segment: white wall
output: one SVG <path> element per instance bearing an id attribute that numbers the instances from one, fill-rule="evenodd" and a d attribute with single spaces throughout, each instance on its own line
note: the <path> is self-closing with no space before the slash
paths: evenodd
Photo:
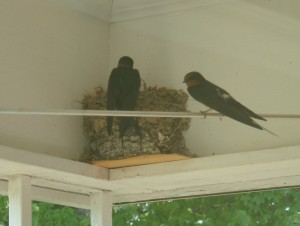
<path id="1" fill-rule="evenodd" d="M 110 25 L 97 17 L 58 4 L 58 0 L 8 0 L 0 0 L 0 109 L 21 108 L 72 109 L 81 107 L 76 101 L 81 99 L 84 92 L 92 89 L 99 84 L 106 87 L 109 72 L 117 63 L 120 56 L 129 55 L 133 57 L 141 75 L 148 85 L 157 85 L 186 90 L 182 77 L 189 71 L 198 70 L 209 80 L 223 87 L 244 104 L 258 113 L 299 113 L 300 65 L 300 24 L 296 1 L 292 0 L 283 1 L 279 0 L 268 1 L 250 0 L 214 1 L 201 7 L 155 16 L 116 22 Z M 187 142 L 190 150 L 201 155 L 207 155 L 299 144 L 300 120 L 285 120 L 271 119 L 262 125 L 279 134 L 278 138 L 225 118 L 221 122 L 218 118 L 193 119 L 191 128 L 186 134 Z M 82 117 L 34 116 L 14 116 L 0 115 L 0 144 L 72 159 L 77 159 L 85 146 L 85 140 L 81 130 Z M 197 111 L 205 108 L 190 98 L 189 109 Z M 92 14 L 96 15 L 103 7 L 102 2 Z M 105 12 L 109 6 L 109 1 L 105 0 Z M 73 1 L 65 0 L 68 4 Z M 105 18 L 111 16 L 106 13 Z M 78 6 L 76 1 L 73 6 Z"/>
<path id="2" fill-rule="evenodd" d="M 109 49 L 108 45 L 109 31 L 108 23 L 94 17 L 57 5 L 51 1 L 29 0 L 24 1 L 20 0 L 0 0 L 0 108 L 21 108 L 72 109 L 82 107 L 76 101 L 80 100 L 85 92 L 92 89 L 104 80 L 108 69 L 108 59 Z M 58 156 L 66 158 L 76 159 L 83 150 L 85 145 L 85 140 L 82 133 L 82 117 L 34 116 L 12 116 L 0 115 L 0 144 Z"/>
<path id="3" fill-rule="evenodd" d="M 118 58 L 123 55 L 128 55 L 133 57 L 135 61 L 135 67 L 140 70 L 142 78 L 150 85 L 158 85 L 181 89 L 186 89 L 182 83 L 183 77 L 187 72 L 194 70 L 200 71 L 209 80 L 223 87 L 241 102 L 257 113 L 282 113 L 293 114 L 300 113 L 299 101 L 300 79 L 299 73 L 300 69 L 300 23 L 299 18 L 280 12 L 279 8 L 270 1 L 263 6 L 242 0 L 240 1 L 227 1 L 223 3 L 205 5 L 201 7 L 175 13 L 116 22 L 111 25 L 110 42 L 111 46 L 110 57 L 110 68 L 116 65 Z M 221 121 L 216 118 L 208 118 L 204 120 L 198 119 L 193 119 L 191 129 L 186 133 L 187 143 L 190 150 L 201 155 L 208 155 L 275 147 L 287 145 L 299 144 L 299 138 L 300 120 L 289 120 L 269 119 L 267 123 L 260 123 L 280 136 L 274 137 L 267 133 L 246 126 L 227 118 Z M 194 111 L 207 109 L 190 99 L 189 108 Z M 294 6 L 286 3 L 285 8 Z M 276 0 L 274 4 L 279 4 Z"/>

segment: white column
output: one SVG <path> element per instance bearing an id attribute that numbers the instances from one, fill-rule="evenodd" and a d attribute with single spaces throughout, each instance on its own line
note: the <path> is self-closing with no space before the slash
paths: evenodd
<path id="1" fill-rule="evenodd" d="M 32 213 L 31 186 L 31 180 L 29 176 L 12 176 L 9 180 L 8 188 L 9 204 L 9 225 L 12 226 L 32 226 Z"/>
<path id="2" fill-rule="evenodd" d="M 92 193 L 90 197 L 91 201 L 91 226 L 112 226 L 112 197 L 111 192 L 107 191 L 101 191 L 96 193 Z"/>

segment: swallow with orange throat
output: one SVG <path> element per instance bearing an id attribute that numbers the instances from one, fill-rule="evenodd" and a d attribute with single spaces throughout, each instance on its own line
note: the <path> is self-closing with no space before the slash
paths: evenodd
<path id="1" fill-rule="evenodd" d="M 253 118 L 260 120 L 267 121 L 266 119 L 250 110 L 232 97 L 228 92 L 216 85 L 207 80 L 197 71 L 187 73 L 184 78 L 184 83 L 186 83 L 188 93 L 196 100 L 209 107 L 209 110 L 212 109 L 222 114 L 242 123 L 255 128 L 266 131 L 273 135 L 277 135 L 255 122 Z"/>

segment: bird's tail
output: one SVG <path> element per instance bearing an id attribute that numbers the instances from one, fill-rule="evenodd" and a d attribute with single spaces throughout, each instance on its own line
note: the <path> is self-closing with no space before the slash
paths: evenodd
<path id="1" fill-rule="evenodd" d="M 123 144 L 124 144 L 123 137 L 124 136 L 126 132 L 129 127 L 134 126 L 136 132 L 140 139 L 140 145 L 141 155 L 143 150 L 142 137 L 141 129 L 140 127 L 137 119 L 136 118 L 128 117 L 122 117 L 120 118 L 119 119 L 119 137 L 121 140 L 122 144 L 122 148 L 124 147 Z M 124 149 L 123 151 L 123 156 L 124 154 Z"/>
<path id="2" fill-rule="evenodd" d="M 120 117 L 119 120 L 119 136 L 121 140 L 125 134 L 127 130 L 130 127 L 131 121 L 134 119 L 130 117 Z"/>
<path id="3" fill-rule="evenodd" d="M 269 130 L 264 127 L 262 127 L 264 131 L 265 131 L 274 136 L 278 136 L 278 135 Z"/>
<path id="4" fill-rule="evenodd" d="M 278 136 L 278 135 L 266 128 L 262 126 L 254 121 L 251 121 L 254 123 L 250 126 L 252 126 L 265 131 L 274 136 Z"/>
<path id="5" fill-rule="evenodd" d="M 249 117 L 250 121 L 248 120 L 249 121 L 242 120 L 244 121 L 240 120 L 237 120 L 245 124 L 261 130 L 263 130 L 274 136 L 278 136 L 278 135 L 264 127 L 259 124 L 250 118 Z"/>
<path id="6" fill-rule="evenodd" d="M 106 122 L 107 120 L 107 130 L 109 135 L 113 134 L 112 133 L 113 119 L 113 117 L 107 117 Z"/>
<path id="7" fill-rule="evenodd" d="M 135 133 L 136 131 L 137 135 L 141 137 L 141 130 L 137 119 L 130 117 L 123 117 L 119 118 L 119 135 L 121 139 L 125 134 L 129 127 L 131 127 L 131 126 L 135 128 Z"/>
<path id="8" fill-rule="evenodd" d="M 139 126 L 138 121 L 136 118 L 130 117 L 120 117 L 119 120 L 119 137 L 122 138 L 125 134 L 126 132 L 130 127 L 134 127 L 137 134 L 137 135 L 141 137 L 141 131 Z"/>

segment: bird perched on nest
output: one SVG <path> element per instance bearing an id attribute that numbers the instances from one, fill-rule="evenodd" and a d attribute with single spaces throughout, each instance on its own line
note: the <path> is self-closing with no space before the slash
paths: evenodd
<path id="1" fill-rule="evenodd" d="M 258 129 L 266 131 L 274 135 L 277 135 L 263 127 L 257 123 L 251 118 L 253 118 L 261 120 L 266 121 L 266 119 L 258 115 L 234 99 L 228 92 L 214 84 L 205 79 L 199 72 L 191 72 L 186 74 L 184 78 L 184 83 L 186 83 L 188 92 L 193 98 L 202 103 L 210 108 L 210 109 L 204 112 L 205 113 L 210 110 L 213 109 L 220 113 L 240 122 Z"/>
<path id="2" fill-rule="evenodd" d="M 134 61 L 128 56 L 124 56 L 119 59 L 118 66 L 112 70 L 109 79 L 107 91 L 107 110 L 121 110 L 130 111 L 134 110 L 136 105 L 139 93 L 139 90 L 141 83 L 140 75 L 138 70 L 133 68 Z M 122 147 L 123 145 L 123 137 L 130 126 L 134 126 L 136 131 L 141 139 L 141 134 L 138 122 L 135 118 L 129 117 L 119 117 L 119 136 L 122 141 Z M 107 117 L 107 129 L 110 136 L 112 132 L 113 119 L 112 117 Z"/>

